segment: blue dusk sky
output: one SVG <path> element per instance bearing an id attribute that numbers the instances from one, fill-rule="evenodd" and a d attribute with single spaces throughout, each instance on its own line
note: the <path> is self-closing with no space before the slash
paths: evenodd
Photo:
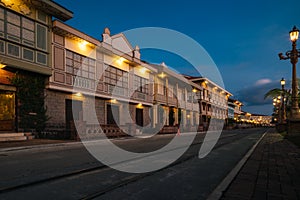
<path id="1" fill-rule="evenodd" d="M 291 43 L 289 39 L 289 32 L 295 25 L 300 28 L 300 0 L 252 0 L 242 1 L 236 0 L 218 1 L 190 0 L 182 1 L 160 0 L 142 1 L 144 0 L 119 1 L 79 0 L 75 1 L 69 0 L 53 0 L 66 8 L 74 12 L 74 18 L 66 22 L 66 23 L 87 34 L 100 40 L 105 27 L 109 28 L 112 35 L 136 28 L 147 27 L 159 27 L 174 30 L 186 35 L 194 40 L 204 48 L 216 65 L 222 76 L 225 88 L 233 94 L 233 98 L 240 100 L 245 104 L 243 110 L 253 113 L 268 115 L 272 113 L 272 100 L 264 100 L 264 93 L 273 88 L 280 88 L 280 80 L 283 76 L 287 81 L 286 87 L 290 89 L 291 65 L 289 61 L 280 61 L 277 54 L 291 49 Z M 158 63 L 164 62 L 169 66 L 184 74 L 194 75 L 193 66 L 182 58 L 169 52 L 147 49 L 141 49 L 142 59 L 149 62 Z M 128 38 L 132 46 L 139 45 L 135 43 Z"/>

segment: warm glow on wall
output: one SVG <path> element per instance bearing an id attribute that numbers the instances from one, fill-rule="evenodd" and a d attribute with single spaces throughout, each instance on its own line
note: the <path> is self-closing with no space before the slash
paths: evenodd
<path id="1" fill-rule="evenodd" d="M 141 104 L 140 102 L 137 106 L 137 108 L 143 108 L 142 102 Z"/>
<path id="2" fill-rule="evenodd" d="M 0 69 L 6 67 L 6 65 L 0 63 Z"/>
<path id="3" fill-rule="evenodd" d="M 117 63 L 120 65 L 122 65 L 125 60 L 125 58 L 121 57 L 117 60 Z"/>
<path id="4" fill-rule="evenodd" d="M 165 78 L 166 76 L 167 75 L 163 73 L 163 72 L 157 76 L 161 77 L 159 78 Z"/>
<path id="5" fill-rule="evenodd" d="M 113 103 L 117 103 L 117 100 L 115 99 L 111 99 L 110 102 Z"/>
<path id="6" fill-rule="evenodd" d="M 9 7 L 13 6 L 14 4 L 15 3 L 11 0 L 1 0 L 2 3 Z"/>
<path id="7" fill-rule="evenodd" d="M 145 67 L 141 67 L 143 68 L 140 68 L 140 72 L 143 74 L 145 74 L 147 70 Z"/>
<path id="8" fill-rule="evenodd" d="M 78 97 L 82 97 L 82 93 L 78 92 L 78 93 L 73 94 Z"/>
<path id="9" fill-rule="evenodd" d="M 82 50 L 86 50 L 86 48 L 88 44 L 88 42 L 84 40 L 83 39 L 80 43 L 79 41 L 79 48 Z"/>

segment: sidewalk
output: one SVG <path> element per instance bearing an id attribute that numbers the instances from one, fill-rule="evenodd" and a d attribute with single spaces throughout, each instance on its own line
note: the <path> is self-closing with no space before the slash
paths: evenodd
<path id="1" fill-rule="evenodd" d="M 226 190 L 221 198 L 223 200 L 240 199 L 238 200 L 255 199 L 263 200 L 280 199 L 284 200 L 287 199 L 300 199 L 300 149 L 277 133 L 272 131 L 267 133 L 240 171 Z"/>

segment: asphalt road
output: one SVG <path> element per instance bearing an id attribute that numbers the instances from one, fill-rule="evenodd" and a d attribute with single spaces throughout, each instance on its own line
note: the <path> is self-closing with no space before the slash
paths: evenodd
<path id="1" fill-rule="evenodd" d="M 131 173 L 121 172 L 106 166 L 101 163 L 92 156 L 89 153 L 82 144 L 74 144 L 62 145 L 45 148 L 36 148 L 16 151 L 0 152 L 0 199 L 116 199 L 205 199 L 217 186 L 237 163 L 256 142 L 262 136 L 266 129 L 243 129 L 245 130 L 224 131 L 213 151 L 204 158 L 198 159 L 198 153 L 205 135 L 203 134 L 198 134 L 190 148 L 174 163 L 164 168 L 153 172 L 145 173 Z M 121 148 L 134 152 L 150 152 L 159 149 L 169 143 L 175 135 L 160 135 L 146 139 L 116 139 L 111 141 Z M 164 162 L 159 156 L 157 162 Z M 180 137 L 185 137 L 183 132 Z"/>

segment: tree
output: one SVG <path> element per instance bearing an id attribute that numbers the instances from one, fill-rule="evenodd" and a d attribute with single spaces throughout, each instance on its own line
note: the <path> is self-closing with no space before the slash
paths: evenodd
<path id="1" fill-rule="evenodd" d="M 46 122 L 50 119 L 46 114 L 47 110 L 44 104 L 45 100 L 45 96 L 44 92 L 45 86 L 45 78 L 40 76 L 35 76 L 31 74 L 27 74 L 23 73 L 23 74 L 16 73 L 14 77 L 8 79 L 17 88 L 16 95 L 18 102 L 18 115 L 19 119 L 18 121 L 19 127 L 25 131 L 29 131 L 34 130 L 40 132 L 45 128 Z"/>

